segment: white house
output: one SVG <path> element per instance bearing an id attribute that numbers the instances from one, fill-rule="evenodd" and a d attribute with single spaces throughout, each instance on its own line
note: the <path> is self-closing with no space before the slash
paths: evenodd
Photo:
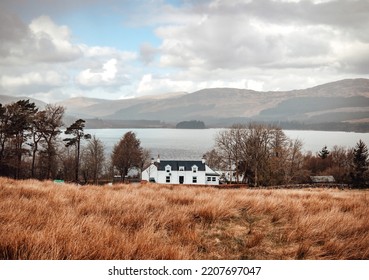
<path id="1" fill-rule="evenodd" d="M 219 179 L 220 175 L 205 164 L 205 160 L 196 161 L 192 160 L 162 160 L 158 159 L 157 161 L 152 161 L 151 165 L 145 169 L 142 173 L 142 180 L 164 184 L 178 184 L 217 185 L 219 184 Z"/>

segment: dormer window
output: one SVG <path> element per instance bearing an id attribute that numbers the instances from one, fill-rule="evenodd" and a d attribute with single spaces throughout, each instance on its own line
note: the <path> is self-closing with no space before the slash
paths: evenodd
<path id="1" fill-rule="evenodd" d="M 171 166 L 169 165 L 168 164 L 165 168 L 165 170 L 167 173 L 171 172 Z"/>
<path id="2" fill-rule="evenodd" d="M 198 167 L 195 165 L 193 166 L 192 167 L 192 172 L 195 173 L 198 171 Z"/>
<path id="3" fill-rule="evenodd" d="M 185 171 L 185 167 L 183 166 L 179 166 L 179 171 Z"/>

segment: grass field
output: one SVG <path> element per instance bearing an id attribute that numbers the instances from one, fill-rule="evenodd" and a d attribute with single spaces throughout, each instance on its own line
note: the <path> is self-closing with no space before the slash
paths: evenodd
<path id="1" fill-rule="evenodd" d="M 100 187 L 92 186 L 79 187 L 66 184 L 60 185 L 49 182 L 42 182 L 31 180 L 22 181 L 0 178 L 0 259 L 170 259 L 369 259 L 369 191 L 326 189 L 272 190 L 254 189 L 230 189 L 226 190 L 211 188 L 183 186 L 162 186 L 153 184 L 137 185 L 120 185 Z"/>

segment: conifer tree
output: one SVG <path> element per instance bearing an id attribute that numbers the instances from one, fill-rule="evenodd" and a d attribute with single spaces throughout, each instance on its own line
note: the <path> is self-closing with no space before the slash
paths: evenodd
<path id="1" fill-rule="evenodd" d="M 79 180 L 79 172 L 80 152 L 80 148 L 81 140 L 84 140 L 91 139 L 91 135 L 89 134 L 85 134 L 84 131 L 85 124 L 85 120 L 81 119 L 79 119 L 76 121 L 70 126 L 66 129 L 65 134 L 69 135 L 73 135 L 74 137 L 62 139 L 66 142 L 66 147 L 73 146 L 75 146 L 76 153 L 75 160 L 75 181 L 78 182 Z"/>
<path id="2" fill-rule="evenodd" d="M 353 153 L 354 153 L 353 163 L 354 167 L 353 171 L 351 175 L 353 184 L 354 187 L 359 188 L 363 188 L 367 186 L 367 178 L 366 174 L 369 166 L 369 158 L 368 149 L 365 143 L 361 140 L 356 144 L 356 146 Z"/>
<path id="3" fill-rule="evenodd" d="M 326 159 L 330 153 L 327 148 L 327 146 L 324 146 L 320 152 L 319 151 L 318 156 L 322 159 Z"/>

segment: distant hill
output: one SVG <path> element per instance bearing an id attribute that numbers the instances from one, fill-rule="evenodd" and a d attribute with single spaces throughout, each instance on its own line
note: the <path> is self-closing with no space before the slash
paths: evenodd
<path id="1" fill-rule="evenodd" d="M 174 93 L 169 93 L 157 96 L 147 96 L 135 98 L 123 99 L 116 100 L 100 99 L 84 97 L 78 97 L 65 100 L 63 102 L 59 102 L 59 104 L 65 106 L 67 114 L 72 116 L 90 118 L 103 117 L 106 119 L 112 119 L 106 116 L 111 115 L 118 111 L 128 109 L 135 106 L 143 103 L 159 101 L 165 99 L 169 99 L 177 97 L 186 93 L 182 92 L 176 92 Z M 126 120 L 129 118 L 119 118 L 118 119 Z M 137 120 L 138 118 L 134 118 Z"/>
<path id="2" fill-rule="evenodd" d="M 352 124 L 363 127 L 369 123 L 369 79 L 346 79 L 301 90 L 260 92 L 251 90 L 230 88 L 223 88 L 203 89 L 189 94 L 184 92 L 120 100 L 113 100 L 86 98 L 72 98 L 59 103 L 67 108 L 67 114 L 76 118 L 95 119 L 95 124 L 110 127 L 119 126 L 119 122 L 124 123 L 124 128 L 132 122 L 132 126 L 138 123 L 142 125 L 149 121 L 152 125 L 165 124 L 173 125 L 184 120 L 202 120 L 208 127 L 221 126 L 228 126 L 234 123 L 239 123 L 251 121 L 260 121 L 286 123 L 296 123 L 308 125 L 313 128 L 315 124 L 334 123 L 333 127 L 348 127 Z M 0 96 L 0 103 L 7 103 L 11 98 Z M 96 119 L 102 120 L 96 123 Z"/>
<path id="3" fill-rule="evenodd" d="M 33 102 L 39 108 L 44 108 L 47 104 L 44 102 L 33 98 L 22 96 L 14 96 L 16 97 L 5 95 L 0 95 L 0 104 L 7 104 L 19 101 L 20 100 L 27 100 L 29 99 L 31 103 Z"/>
<path id="4" fill-rule="evenodd" d="M 355 79 L 353 80 L 343 80 L 302 90 L 267 92 L 259 92 L 250 90 L 227 88 L 206 89 L 169 99 L 155 100 L 150 100 L 132 105 L 117 111 L 106 117 L 112 119 L 152 119 L 175 122 L 185 119 L 196 119 L 205 121 L 209 125 L 228 125 L 235 122 L 253 121 L 296 121 L 309 123 L 332 122 L 358 122 L 369 118 L 369 79 Z"/>

